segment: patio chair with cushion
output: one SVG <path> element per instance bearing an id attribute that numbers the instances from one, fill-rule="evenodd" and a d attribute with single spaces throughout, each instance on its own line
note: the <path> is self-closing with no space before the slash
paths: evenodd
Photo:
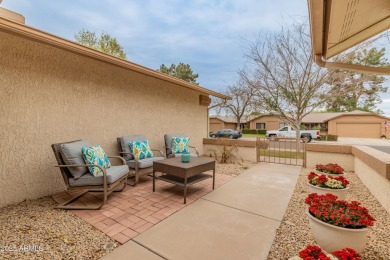
<path id="1" fill-rule="evenodd" d="M 164 158 L 162 151 L 155 149 L 150 149 L 148 140 L 142 135 L 135 135 L 131 136 L 123 136 L 117 138 L 119 153 L 126 161 L 129 168 L 134 171 L 128 177 L 134 177 L 134 183 L 130 184 L 135 186 L 138 182 L 140 177 L 144 175 L 152 173 L 154 161 L 163 160 Z M 130 144 L 132 143 L 137 146 L 132 150 Z M 157 152 L 159 156 L 154 156 L 153 152 Z"/>
<path id="2" fill-rule="evenodd" d="M 129 170 L 124 159 L 118 156 L 113 156 L 107 157 L 101 149 L 104 156 L 105 162 L 109 164 L 107 168 L 95 163 L 91 163 L 87 164 L 84 159 L 82 149 L 89 148 L 92 146 L 88 140 L 79 140 L 70 142 L 53 144 L 51 145 L 58 163 L 56 167 L 60 168 L 65 184 L 68 190 L 85 190 L 85 191 L 56 206 L 56 208 L 63 209 L 99 209 L 106 203 L 108 194 L 114 191 L 121 191 L 125 188 Z M 103 197 L 102 202 L 96 205 L 77 206 L 67 205 L 69 204 L 88 192 L 103 192 Z M 114 166 L 109 162 L 108 158 L 114 158 L 120 160 L 123 165 Z M 93 168 L 95 176 L 90 173 Z"/>
<path id="3" fill-rule="evenodd" d="M 190 153 L 191 158 L 192 157 L 199 157 L 199 153 L 196 147 L 188 145 L 189 138 L 187 135 L 183 134 L 166 134 L 164 135 L 166 158 L 180 157 L 182 153 L 186 153 L 190 152 L 189 147 L 193 149 L 195 153 Z M 184 145 L 182 150 L 178 149 L 177 147 L 177 143 L 182 142 L 184 141 Z M 174 137 L 177 140 L 173 140 Z M 187 144 L 188 148 L 185 147 Z M 174 142 L 176 142 L 176 146 L 175 144 Z"/>

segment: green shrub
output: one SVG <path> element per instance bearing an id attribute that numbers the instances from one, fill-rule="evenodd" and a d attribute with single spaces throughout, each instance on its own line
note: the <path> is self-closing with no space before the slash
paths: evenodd
<path id="1" fill-rule="evenodd" d="M 249 130 L 250 129 L 244 129 L 246 128 L 242 129 L 241 133 L 242 131 L 242 134 L 247 134 Z"/>
<path id="2" fill-rule="evenodd" d="M 242 129 L 242 134 L 266 134 L 266 130 L 264 129 Z"/>
<path id="3" fill-rule="evenodd" d="M 338 135 L 326 134 L 320 134 L 321 141 L 337 141 L 338 139 Z"/>
<path id="4" fill-rule="evenodd" d="M 319 125 L 315 126 L 311 129 L 314 130 L 321 130 L 321 126 Z"/>
<path id="5" fill-rule="evenodd" d="M 257 130 L 255 129 L 242 129 L 242 133 L 245 134 L 257 134 Z"/>

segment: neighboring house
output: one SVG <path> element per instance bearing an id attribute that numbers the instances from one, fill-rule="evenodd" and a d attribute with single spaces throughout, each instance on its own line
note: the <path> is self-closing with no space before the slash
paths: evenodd
<path id="1" fill-rule="evenodd" d="M 249 124 L 249 128 L 252 129 L 259 129 L 272 130 L 276 130 L 286 125 L 288 125 L 286 122 L 282 121 L 280 117 L 272 115 L 262 115 L 254 118 L 248 122 Z"/>
<path id="2" fill-rule="evenodd" d="M 0 14 L 0 126 L 1 146 L 0 155 L 0 207 L 5 205 L 52 194 L 66 189 L 59 169 L 54 167 L 57 164 L 50 144 L 88 138 L 93 144 L 101 144 L 108 155 L 118 155 L 116 137 L 128 135 L 144 135 L 149 141 L 151 146 L 162 150 L 165 133 L 184 133 L 191 138 L 190 143 L 202 152 L 203 138 L 208 136 L 208 121 L 207 114 L 211 96 L 228 99 L 229 97 L 207 89 L 172 77 L 153 70 L 100 52 L 25 25 L 23 19 L 16 21 L 2 18 L 3 10 Z"/>
<path id="3" fill-rule="evenodd" d="M 373 113 L 361 111 L 354 111 L 350 112 L 318 113 L 311 113 L 304 117 L 302 123 L 307 129 L 312 129 L 316 127 L 320 127 L 322 132 L 326 132 L 330 134 L 334 134 L 340 137 L 379 138 L 384 135 L 390 136 L 388 133 L 390 130 L 386 131 L 385 128 L 385 121 L 389 120 L 389 118 Z M 261 115 L 245 121 L 246 125 L 245 126 L 251 129 L 257 129 L 276 130 L 288 124 L 279 117 L 272 115 Z M 236 124 L 230 123 L 231 128 L 235 130 Z M 215 130 L 219 130 L 223 128 L 218 129 L 215 125 Z M 214 118 L 218 118 L 215 115 Z"/>
<path id="4" fill-rule="evenodd" d="M 375 138 L 379 138 L 384 135 L 388 135 L 385 129 L 385 122 L 389 118 L 377 114 L 363 111 L 354 111 L 349 112 L 321 113 L 312 113 L 306 116 L 303 120 L 303 124 L 307 126 L 309 129 L 316 125 L 320 125 L 322 130 L 330 134 L 335 134 L 341 137 Z"/>
<path id="5" fill-rule="evenodd" d="M 235 116 L 227 116 L 211 115 L 209 118 L 209 132 L 214 132 L 218 131 L 222 129 L 233 129 L 233 130 L 237 129 L 237 120 Z M 241 120 L 240 125 L 240 129 L 248 128 L 248 121 L 256 116 L 250 116 L 248 117 L 243 117 Z"/>

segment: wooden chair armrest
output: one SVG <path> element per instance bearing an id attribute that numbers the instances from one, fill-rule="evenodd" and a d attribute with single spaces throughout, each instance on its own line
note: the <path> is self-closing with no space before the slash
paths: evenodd
<path id="1" fill-rule="evenodd" d="M 119 154 L 133 154 L 130 152 L 119 152 Z"/>
<path id="2" fill-rule="evenodd" d="M 173 149 L 171 147 L 163 146 L 164 149 L 170 149 L 173 153 Z"/>
<path id="3" fill-rule="evenodd" d="M 161 156 L 162 157 L 164 157 L 163 152 L 161 150 L 157 149 L 151 149 L 151 151 L 155 151 L 159 153 Z"/>
<path id="4" fill-rule="evenodd" d="M 167 149 L 170 149 L 171 151 L 171 153 L 174 157 L 175 155 L 175 154 L 172 148 L 171 147 L 163 146 L 164 150 L 165 148 L 166 156 L 164 157 L 168 158 L 167 151 Z"/>
<path id="5" fill-rule="evenodd" d="M 119 156 L 108 156 L 108 158 L 114 158 L 119 159 L 122 163 L 122 165 L 127 165 L 126 161 L 123 157 Z"/>
<path id="6" fill-rule="evenodd" d="M 199 153 L 196 147 L 192 146 L 189 146 L 189 147 L 194 149 L 198 157 L 199 157 Z"/>
<path id="7" fill-rule="evenodd" d="M 94 166 L 100 168 L 100 169 L 103 173 L 104 183 L 107 183 L 107 176 L 106 169 L 99 165 L 95 164 L 82 164 L 78 165 L 56 165 L 55 167 L 63 168 L 82 167 L 87 167 Z"/>

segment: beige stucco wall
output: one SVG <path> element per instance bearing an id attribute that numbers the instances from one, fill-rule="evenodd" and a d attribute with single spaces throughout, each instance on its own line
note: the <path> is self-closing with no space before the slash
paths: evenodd
<path id="1" fill-rule="evenodd" d="M 276 130 L 280 128 L 280 126 L 279 124 L 283 121 L 279 118 L 274 116 L 262 116 L 260 117 L 255 119 L 249 122 L 249 128 L 252 129 L 256 129 L 256 123 L 265 123 L 265 129 L 268 130 Z"/>
<path id="2" fill-rule="evenodd" d="M 346 171 L 353 171 L 355 170 L 354 163 L 354 156 L 351 154 L 329 153 L 325 152 L 307 151 L 306 154 L 306 167 L 310 169 L 314 169 L 316 164 L 336 163 L 343 167 Z"/>
<path id="3" fill-rule="evenodd" d="M 3 32 L 0 32 L 0 161 L 0 206 L 52 194 L 65 188 L 59 169 L 54 167 L 56 163 L 50 144 L 86 138 L 93 144 L 101 144 L 108 155 L 117 155 L 116 137 L 126 135 L 143 134 L 148 138 L 152 147 L 163 147 L 163 133 L 184 132 L 191 138 L 190 144 L 198 147 L 202 153 L 202 138 L 207 136 L 207 107 L 199 105 L 199 93 L 193 90 L 112 65 Z"/>
<path id="4" fill-rule="evenodd" d="M 236 157 L 236 159 L 241 160 L 256 162 L 256 148 L 254 147 L 237 147 L 237 151 L 233 153 Z M 216 151 L 218 159 L 220 159 L 220 156 L 223 149 L 223 145 L 218 145 L 204 144 L 203 147 L 204 153 L 205 155 L 209 155 L 211 154 L 214 158 L 214 151 Z M 232 146 L 227 146 L 230 147 Z"/>
<path id="5" fill-rule="evenodd" d="M 355 157 L 354 161 L 355 165 L 355 172 L 365 185 L 370 191 L 386 210 L 390 213 L 390 180 L 379 174 L 372 168 L 361 160 L 359 158 Z"/>
<path id="6" fill-rule="evenodd" d="M 355 126 L 348 137 L 373 137 L 380 138 L 380 136 L 385 134 L 385 130 L 384 126 L 385 118 L 373 115 L 345 115 L 328 121 L 328 134 L 338 134 L 338 125 L 345 124 L 349 124 Z M 373 124 L 377 125 L 381 129 L 376 133 L 370 133 L 367 131 L 372 131 L 371 127 Z"/>

